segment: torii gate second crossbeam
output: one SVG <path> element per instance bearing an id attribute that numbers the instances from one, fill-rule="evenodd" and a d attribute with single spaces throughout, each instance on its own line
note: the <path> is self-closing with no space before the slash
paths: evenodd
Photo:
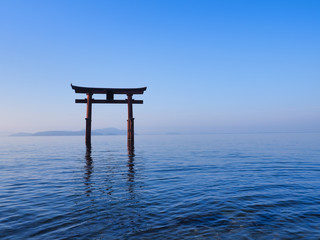
<path id="1" fill-rule="evenodd" d="M 143 100 L 135 100 L 131 97 L 135 94 L 143 94 L 147 87 L 139 88 L 99 88 L 85 87 L 75 86 L 71 84 L 72 89 L 74 89 L 76 93 L 82 93 L 87 95 L 87 99 L 76 99 L 75 103 L 87 103 L 86 126 L 86 132 L 85 141 L 87 146 L 91 146 L 91 133 L 92 111 L 92 103 L 119 104 L 128 104 L 128 113 L 127 130 L 127 134 L 128 146 L 129 148 L 134 146 L 134 124 L 133 111 L 132 104 L 143 104 Z M 127 99 L 119 100 L 114 99 L 114 94 L 123 94 L 127 95 Z M 106 95 L 106 99 L 94 99 L 92 94 L 102 94 Z"/>

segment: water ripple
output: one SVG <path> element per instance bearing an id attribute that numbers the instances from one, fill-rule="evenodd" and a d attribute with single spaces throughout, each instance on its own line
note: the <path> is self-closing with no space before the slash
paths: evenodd
<path id="1" fill-rule="evenodd" d="M 87 152 L 83 145 L 83 139 L 79 137 L 51 138 L 12 138 L 4 142 L 0 147 L 1 156 L 0 163 L 0 239 L 211 239 L 320 239 L 320 194 L 320 180 L 319 176 L 320 166 L 320 135 L 231 135 L 183 136 L 137 136 L 135 156 L 128 155 L 124 137 L 118 136 L 94 138 L 92 150 Z"/>

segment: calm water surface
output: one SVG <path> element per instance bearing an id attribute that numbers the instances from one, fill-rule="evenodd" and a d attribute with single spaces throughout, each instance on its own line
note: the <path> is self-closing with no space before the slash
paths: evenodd
<path id="1" fill-rule="evenodd" d="M 218 134 L 220 135 L 136 136 L 135 156 L 128 156 L 125 136 L 106 136 L 94 137 L 91 151 L 87 151 L 83 142 L 85 137 L 0 137 L 0 239 L 320 239 L 320 134 Z"/>

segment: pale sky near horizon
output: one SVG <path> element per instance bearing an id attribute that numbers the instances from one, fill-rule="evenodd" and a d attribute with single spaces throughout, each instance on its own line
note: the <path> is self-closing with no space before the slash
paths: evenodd
<path id="1" fill-rule="evenodd" d="M 85 104 L 75 104 L 73 99 L 86 97 L 73 92 L 69 84 L 96 87 L 149 87 L 144 95 L 135 97 L 144 100 L 144 105 L 134 105 L 135 128 L 137 132 L 145 133 L 170 132 L 238 132 L 293 131 L 320 131 L 320 1 L 312 0 L 204 1 L 200 0 L 156 1 L 139 0 L 135 1 L 113 1 L 12 0 L 0 2 L 0 78 L 1 84 L 0 107 L 1 111 L 0 132 L 30 132 L 50 130 L 79 130 L 85 127 Z M 127 105 L 93 105 L 93 129 L 111 127 L 126 129 Z"/>

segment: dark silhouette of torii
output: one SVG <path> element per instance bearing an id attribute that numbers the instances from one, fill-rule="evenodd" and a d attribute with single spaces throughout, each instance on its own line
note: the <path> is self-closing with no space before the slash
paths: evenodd
<path id="1" fill-rule="evenodd" d="M 143 100 L 136 100 L 131 97 L 135 94 L 143 94 L 147 87 L 139 88 L 99 88 L 85 87 L 75 86 L 71 84 L 72 89 L 74 89 L 76 93 L 82 93 L 87 95 L 87 99 L 76 99 L 75 103 L 87 103 L 86 126 L 86 133 L 85 140 L 87 147 L 91 147 L 91 133 L 92 111 L 92 103 L 113 104 L 128 104 L 128 109 L 127 132 L 127 141 L 129 152 L 133 151 L 134 145 L 134 124 L 133 111 L 132 104 L 143 104 Z M 114 94 L 123 94 L 127 95 L 127 99 L 119 100 L 114 99 Z M 93 94 L 102 94 L 106 95 L 106 99 L 93 99 Z"/>

